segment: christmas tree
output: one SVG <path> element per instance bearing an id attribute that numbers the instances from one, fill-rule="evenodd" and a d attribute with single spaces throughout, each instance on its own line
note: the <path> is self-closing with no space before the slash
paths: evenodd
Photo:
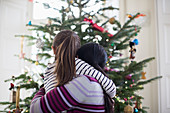
<path id="1" fill-rule="evenodd" d="M 51 50 L 52 41 L 54 37 L 60 30 L 64 29 L 68 29 L 72 30 L 78 34 L 81 39 L 81 43 L 82 45 L 89 42 L 94 42 L 98 43 L 104 47 L 107 52 L 108 56 L 108 60 L 105 69 L 105 71 L 112 80 L 113 80 L 117 87 L 117 95 L 113 98 L 115 102 L 115 113 L 122 113 L 127 109 L 131 109 L 135 112 L 146 112 L 146 110 L 141 106 L 143 97 L 137 94 L 136 91 L 141 90 L 145 87 L 141 86 L 162 77 L 157 77 L 146 80 L 145 74 L 147 74 L 143 70 L 147 63 L 155 58 L 149 58 L 142 61 L 136 62 L 135 59 L 136 46 L 138 45 L 138 39 L 134 39 L 140 31 L 141 27 L 134 23 L 135 19 L 146 16 L 146 15 L 138 13 L 134 15 L 128 14 L 127 17 L 127 21 L 122 25 L 114 16 L 110 18 L 103 13 L 107 11 L 118 10 L 118 8 L 102 5 L 104 6 L 96 11 L 85 12 L 87 7 L 93 7 L 89 5 L 90 0 L 68 0 L 63 2 L 67 3 L 66 7 L 62 7 L 59 9 L 53 8 L 59 12 L 56 16 L 56 18 L 48 18 L 48 23 L 44 24 L 36 25 L 30 21 L 28 22 L 27 26 L 29 30 L 33 31 L 33 35 L 15 35 L 21 39 L 21 51 L 20 55 L 15 55 L 20 58 L 30 62 L 32 66 L 37 68 L 41 71 L 36 72 L 31 69 L 27 68 L 24 73 L 6 80 L 5 82 L 11 82 L 10 90 L 15 95 L 16 86 L 20 86 L 21 89 L 25 89 L 26 91 L 31 90 L 31 94 L 23 99 L 20 99 L 19 107 L 22 108 L 24 113 L 29 112 L 30 104 L 32 99 L 35 94 L 39 89 L 43 83 L 43 73 L 48 63 L 52 63 L 54 57 Z M 28 41 L 29 45 L 33 47 L 35 54 L 31 58 L 25 57 L 25 54 L 23 50 L 23 43 L 24 39 Z M 1 112 L 8 112 L 16 108 L 15 99 L 10 102 L 0 102 L 0 104 L 5 105 L 9 105 Z M 123 57 L 122 51 L 130 48 L 130 58 Z M 105 4 L 105 0 L 96 0 L 93 1 L 95 5 L 100 4 Z M 45 8 L 52 8 L 47 2 L 43 4 Z M 108 25 L 112 29 L 113 33 L 108 31 L 107 29 Z M 77 8 L 78 15 L 72 10 L 73 8 Z M 12 98 L 16 98 L 13 95 Z"/>

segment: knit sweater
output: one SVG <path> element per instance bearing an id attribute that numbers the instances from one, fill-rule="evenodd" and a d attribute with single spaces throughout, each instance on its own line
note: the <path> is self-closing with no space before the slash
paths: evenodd
<path id="1" fill-rule="evenodd" d="M 99 83 L 93 78 L 88 76 L 80 75 L 68 83 L 62 86 L 57 87 L 53 89 L 46 94 L 45 93 L 45 89 L 43 88 L 41 88 L 37 94 L 34 97 L 31 103 L 30 109 L 30 113 L 58 113 L 62 111 L 67 110 L 67 113 L 88 113 L 86 112 L 95 113 L 103 113 L 105 112 L 104 105 L 103 91 Z"/>
<path id="2" fill-rule="evenodd" d="M 116 87 L 112 80 L 105 76 L 100 72 L 90 65 L 84 61 L 80 59 L 76 58 L 75 57 L 76 69 L 76 74 L 79 75 L 87 75 L 96 79 L 101 85 L 106 92 L 110 97 L 114 97 L 116 93 Z M 46 72 L 45 71 L 44 81 L 44 85 L 45 91 L 47 94 L 50 90 L 54 89 L 57 83 L 56 76 L 57 75 L 53 74 L 54 72 L 56 63 L 54 63 L 48 66 Z"/>

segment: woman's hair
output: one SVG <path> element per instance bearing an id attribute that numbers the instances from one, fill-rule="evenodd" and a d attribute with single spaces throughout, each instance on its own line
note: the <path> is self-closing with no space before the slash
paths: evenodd
<path id="1" fill-rule="evenodd" d="M 100 45 L 96 43 L 88 43 L 84 45 L 77 51 L 77 54 L 78 58 L 79 58 L 88 63 L 101 72 L 105 75 L 106 75 L 104 71 L 103 70 L 104 67 L 107 61 L 107 54 L 103 47 L 103 46 Z"/>
<path id="2" fill-rule="evenodd" d="M 80 47 L 80 40 L 79 36 L 72 31 L 68 30 L 62 30 L 56 35 L 53 41 L 53 45 L 52 45 L 55 51 L 55 55 L 56 65 L 54 73 L 58 76 L 56 76 L 57 80 L 57 85 L 55 86 L 60 86 L 64 84 L 65 84 L 70 81 L 76 76 L 75 61 L 76 52 Z"/>

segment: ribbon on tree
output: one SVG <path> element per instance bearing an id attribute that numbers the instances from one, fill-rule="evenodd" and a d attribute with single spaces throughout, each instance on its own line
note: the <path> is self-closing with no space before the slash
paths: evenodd
<path id="1" fill-rule="evenodd" d="M 95 23 L 91 20 L 93 19 L 84 18 L 84 21 L 89 22 L 95 30 L 105 33 L 105 32 L 108 33 L 108 36 L 111 37 L 114 35 L 112 34 L 111 34 L 106 30 L 100 26 L 99 26 Z"/>
<path id="2" fill-rule="evenodd" d="M 21 51 L 19 57 L 21 60 L 23 58 L 24 60 L 25 53 L 23 53 L 23 46 L 24 36 L 22 36 L 21 39 Z"/>

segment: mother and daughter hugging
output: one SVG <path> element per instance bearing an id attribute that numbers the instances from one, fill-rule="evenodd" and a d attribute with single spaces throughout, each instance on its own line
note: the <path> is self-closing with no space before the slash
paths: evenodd
<path id="1" fill-rule="evenodd" d="M 108 78 L 106 74 L 103 69 L 107 60 L 107 56 L 106 52 L 102 46 L 98 44 L 94 43 L 89 43 L 84 45 L 80 47 L 80 39 L 78 35 L 72 31 L 68 30 L 61 30 L 55 37 L 53 41 L 52 48 L 55 55 L 55 59 L 54 63 L 48 66 L 45 73 L 44 78 L 44 87 L 39 90 L 34 97 L 31 103 L 30 110 L 31 113 L 88 113 L 86 112 L 94 113 L 113 113 L 113 102 L 111 98 L 115 97 L 116 91 L 116 87 L 112 80 Z"/>

